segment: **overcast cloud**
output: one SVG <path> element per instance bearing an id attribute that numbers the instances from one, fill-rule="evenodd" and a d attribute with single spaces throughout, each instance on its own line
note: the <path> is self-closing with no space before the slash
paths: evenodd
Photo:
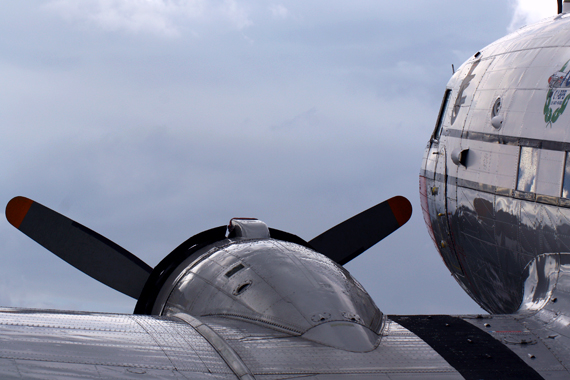
<path id="1" fill-rule="evenodd" d="M 0 203 L 5 204 L 16 195 L 27 196 L 68 216 L 117 242 L 153 266 L 188 236 L 228 222 L 233 216 L 252 216 L 308 240 L 345 219 L 394 195 L 405 195 L 414 205 L 414 215 L 408 224 L 347 266 L 386 313 L 476 313 L 481 311 L 450 277 L 426 232 L 418 200 L 418 173 L 424 148 L 431 132 L 452 64 L 457 67 L 477 50 L 524 23 L 556 13 L 556 2 L 483 0 L 471 3 L 447 0 L 402 2 L 370 0 L 357 1 L 147 0 L 39 0 L 22 2 L 4 2 L 0 22 L 0 116 L 2 132 Z M 0 223 L 2 262 L 0 269 L 0 305 L 131 312 L 135 302 L 87 277 L 36 244 L 5 222 Z"/>
<path id="2" fill-rule="evenodd" d="M 111 32 L 152 33 L 169 37 L 181 36 L 183 29 L 194 24 L 206 22 L 222 22 L 227 23 L 239 30 L 252 24 L 245 9 L 235 0 L 83 0 L 53 0 L 45 5 L 46 9 L 52 10 L 70 22 L 86 22 L 92 26 Z M 285 8 L 274 5 L 277 12 L 282 14 Z"/>

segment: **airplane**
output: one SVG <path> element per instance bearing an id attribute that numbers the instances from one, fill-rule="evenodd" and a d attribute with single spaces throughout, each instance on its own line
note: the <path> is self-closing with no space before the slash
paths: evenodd
<path id="1" fill-rule="evenodd" d="M 8 221 L 16 228 L 76 268 L 116 290 L 138 300 L 133 315 L 12 308 L 0 308 L 0 378 L 56 378 L 283 379 L 330 380 L 355 379 L 570 379 L 570 212 L 569 111 L 565 113 L 570 97 L 570 0 L 558 1 L 559 15 L 522 28 L 477 52 L 454 73 L 445 89 L 436 124 L 425 151 L 420 172 L 420 197 L 425 224 L 443 261 L 461 286 L 489 315 L 384 315 L 361 285 L 342 266 L 406 223 L 412 215 L 411 205 L 404 197 L 395 197 L 381 203 L 307 241 L 252 218 L 232 218 L 227 226 L 216 227 L 190 237 L 153 268 L 115 243 L 84 226 L 24 196 L 12 199 L 5 208 Z"/>

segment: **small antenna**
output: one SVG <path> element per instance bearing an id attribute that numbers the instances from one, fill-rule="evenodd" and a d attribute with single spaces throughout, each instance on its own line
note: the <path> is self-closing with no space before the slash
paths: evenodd
<path id="1" fill-rule="evenodd" d="M 452 68 L 452 73 L 455 74 L 455 71 L 454 64 L 451 64 Z"/>

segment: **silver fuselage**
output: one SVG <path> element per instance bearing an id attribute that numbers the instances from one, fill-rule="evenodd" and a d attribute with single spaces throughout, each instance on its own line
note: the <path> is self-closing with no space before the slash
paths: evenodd
<path id="1" fill-rule="evenodd" d="M 461 66 L 449 81 L 435 129 L 425 151 L 420 174 L 420 197 L 425 220 L 431 236 L 445 263 L 458 282 L 478 304 L 491 313 L 512 313 L 518 310 L 522 302 L 526 268 L 537 256 L 570 252 L 570 168 L 567 157 L 570 150 L 570 110 L 565 110 L 570 97 L 570 16 L 563 14 L 519 30 L 482 49 Z"/>

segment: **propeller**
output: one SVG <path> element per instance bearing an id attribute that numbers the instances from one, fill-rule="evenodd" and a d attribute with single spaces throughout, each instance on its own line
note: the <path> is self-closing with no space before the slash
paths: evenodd
<path id="1" fill-rule="evenodd" d="M 108 239 L 88 228 L 36 202 L 24 197 L 15 197 L 6 206 L 6 217 L 11 224 L 32 239 L 68 263 L 95 279 L 112 288 L 137 300 L 152 270 L 150 266 L 128 251 Z"/>
<path id="2" fill-rule="evenodd" d="M 11 224 L 26 235 L 65 261 L 86 274 L 108 286 L 139 301 L 136 311 L 140 313 L 148 313 L 164 280 L 165 274 L 169 273 L 192 252 L 199 248 L 225 238 L 226 226 L 217 227 L 194 236 L 183 243 L 162 261 L 155 270 L 131 253 L 98 233 L 30 199 L 23 197 L 15 197 L 6 206 L 6 217 Z M 308 243 L 297 236 L 279 230 L 269 229 L 272 238 L 289 241 L 312 248 L 342 265 L 348 262 L 390 234 L 408 221 L 412 213 L 411 204 L 405 197 L 397 196 L 381 203 L 343 222 L 314 238 Z"/>
<path id="3" fill-rule="evenodd" d="M 339 264 L 344 265 L 386 237 L 406 223 L 412 215 L 412 206 L 406 198 L 401 196 L 396 196 L 368 209 L 328 230 L 308 242 L 317 251 L 323 254 Z"/>

